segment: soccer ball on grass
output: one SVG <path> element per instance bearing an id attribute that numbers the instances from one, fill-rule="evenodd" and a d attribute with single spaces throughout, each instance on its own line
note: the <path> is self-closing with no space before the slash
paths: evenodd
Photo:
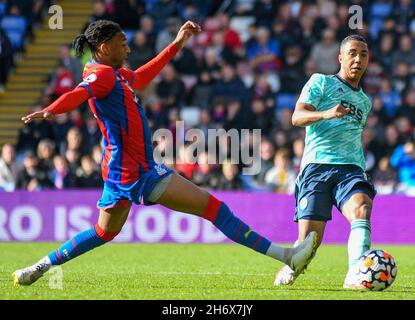
<path id="1" fill-rule="evenodd" d="M 373 250 L 373 249 L 365 252 L 360 258 L 357 265 L 358 267 L 358 271 L 356 275 L 359 283 L 365 287 L 370 290 L 376 291 L 380 291 L 385 289 L 392 285 L 396 278 L 397 272 L 397 266 L 393 257 L 388 253 L 382 250 Z"/>

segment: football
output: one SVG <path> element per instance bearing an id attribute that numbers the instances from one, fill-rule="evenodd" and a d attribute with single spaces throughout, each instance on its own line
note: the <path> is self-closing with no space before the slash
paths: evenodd
<path id="1" fill-rule="evenodd" d="M 385 289 L 391 286 L 395 280 L 397 275 L 397 266 L 393 257 L 388 253 L 382 250 L 371 249 L 365 252 L 361 257 L 358 262 L 358 271 L 357 275 L 359 283 L 370 290 L 376 291 L 380 291 Z"/>

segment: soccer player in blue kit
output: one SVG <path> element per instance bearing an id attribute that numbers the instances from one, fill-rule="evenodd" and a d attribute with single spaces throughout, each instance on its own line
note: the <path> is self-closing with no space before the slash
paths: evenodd
<path id="1" fill-rule="evenodd" d="M 364 38 L 358 35 L 350 35 L 343 40 L 340 47 L 339 61 L 341 66 L 338 74 L 333 75 L 313 74 L 304 87 L 298 100 L 292 118 L 293 125 L 306 127 L 305 148 L 300 171 L 296 183 L 296 211 L 294 220 L 298 223 L 299 233 L 297 243 L 301 243 L 310 231 L 317 231 L 320 246 L 327 221 L 331 220 L 332 205 L 335 205 L 349 221 L 351 228 L 348 244 L 348 272 L 343 284 L 343 288 L 364 289 L 354 280 L 355 267 L 359 257 L 371 246 L 371 235 L 370 218 L 373 199 L 376 193 L 375 188 L 365 172 L 365 161 L 362 145 L 362 133 L 367 116 L 371 109 L 371 102 L 360 86 L 360 81 L 367 67 L 369 54 L 368 46 Z M 276 276 L 274 285 L 291 285 L 299 275 L 287 265 Z"/>
<path id="2" fill-rule="evenodd" d="M 45 109 L 21 118 L 26 124 L 36 119 L 52 119 L 55 115 L 71 111 L 87 100 L 91 110 L 97 120 L 102 133 L 105 146 L 101 165 L 104 184 L 103 194 L 97 205 L 100 211 L 98 221 L 93 227 L 78 234 L 31 266 L 17 270 L 12 275 L 15 285 L 29 285 L 37 280 L 54 265 L 60 265 L 110 241 L 120 232 L 127 219 L 132 203 L 139 205 L 160 204 L 170 209 L 199 216 L 210 221 L 229 238 L 236 242 L 288 265 L 298 273 L 305 268 L 313 256 L 317 243 L 317 233 L 312 232 L 298 248 L 285 248 L 271 242 L 254 231 L 242 221 L 236 217 L 226 204 L 162 164 L 155 163 L 150 132 L 144 110 L 134 91 L 143 89 L 162 69 L 186 43 L 191 36 L 201 31 L 200 26 L 195 23 L 188 21 L 181 27 L 174 41 L 148 63 L 134 71 L 123 67 L 126 58 L 130 51 L 125 34 L 117 23 L 105 20 L 99 20 L 90 24 L 83 34 L 76 37 L 73 45 L 80 55 L 88 46 L 93 54 L 93 61 L 85 66 L 82 82 L 73 91 L 66 93 Z"/>

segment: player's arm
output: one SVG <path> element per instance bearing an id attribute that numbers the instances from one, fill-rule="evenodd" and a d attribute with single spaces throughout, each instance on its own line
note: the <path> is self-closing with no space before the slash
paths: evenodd
<path id="1" fill-rule="evenodd" d="M 76 108 L 83 103 L 88 100 L 89 94 L 87 90 L 83 87 L 79 87 L 69 92 L 64 94 L 60 97 L 48 107 L 42 110 L 28 115 L 21 118 L 24 123 L 29 123 L 35 119 L 51 120 L 55 115 L 65 113 L 70 111 Z"/>
<path id="2" fill-rule="evenodd" d="M 295 126 L 308 126 L 314 123 L 322 120 L 326 120 L 334 118 L 341 118 L 350 110 L 339 104 L 327 110 L 320 110 L 321 101 L 324 100 L 324 90 L 326 83 L 326 76 L 317 73 L 312 75 L 304 87 L 296 104 L 292 119 L 292 124 Z"/>
<path id="3" fill-rule="evenodd" d="M 154 58 L 143 66 L 134 71 L 133 88 L 137 90 L 141 90 L 145 88 L 157 75 L 164 67 L 174 57 L 177 52 L 183 48 L 192 35 L 197 33 L 201 31 L 201 27 L 197 24 L 188 20 L 180 29 L 174 41 L 169 45 Z"/>
<path id="4" fill-rule="evenodd" d="M 340 104 L 337 105 L 327 110 L 323 111 L 317 111 L 315 107 L 312 105 L 300 102 L 297 102 L 294 112 L 292 116 L 292 124 L 295 126 L 302 126 L 300 127 L 308 126 L 314 123 L 322 120 L 326 120 L 334 118 L 341 118 L 346 115 L 349 111 L 349 109 L 344 107 Z"/>

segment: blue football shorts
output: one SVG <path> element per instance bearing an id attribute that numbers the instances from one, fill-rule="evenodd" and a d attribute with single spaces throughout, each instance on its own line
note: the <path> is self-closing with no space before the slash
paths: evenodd
<path id="1" fill-rule="evenodd" d="M 108 181 L 104 181 L 104 187 L 101 199 L 97 203 L 98 208 L 106 209 L 118 206 L 129 207 L 132 202 L 138 205 L 142 204 L 147 205 L 156 204 L 148 199 L 158 183 L 173 173 L 174 171 L 167 167 L 161 164 L 154 167 L 141 176 L 138 180 L 132 183 L 124 185 Z"/>
<path id="2" fill-rule="evenodd" d="M 329 164 L 320 164 L 312 163 L 305 166 L 305 167 L 297 178 L 295 191 L 296 205 L 296 210 L 294 220 L 296 222 L 301 219 L 309 220 L 326 221 L 331 220 L 332 216 L 332 206 L 335 205 L 339 211 L 342 211 L 343 206 L 350 198 L 353 194 L 360 193 L 366 194 L 373 200 L 376 194 L 376 190 L 370 178 L 360 167 L 355 165 Z"/>

